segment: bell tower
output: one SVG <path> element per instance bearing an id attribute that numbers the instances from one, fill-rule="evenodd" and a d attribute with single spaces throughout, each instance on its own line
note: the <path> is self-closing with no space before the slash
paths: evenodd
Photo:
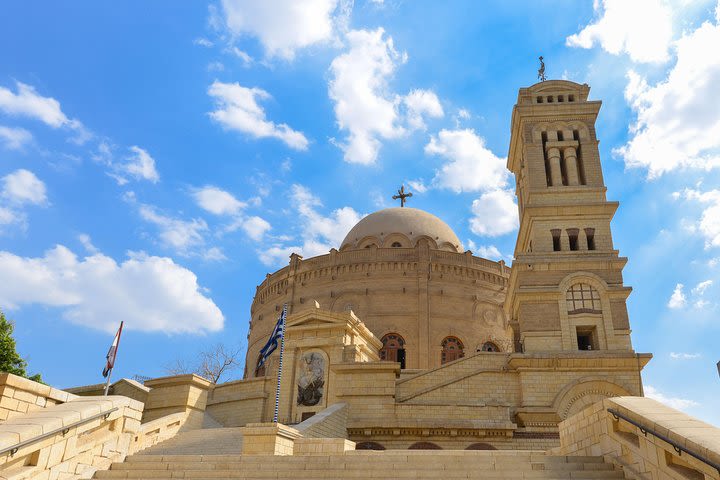
<path id="1" fill-rule="evenodd" d="M 505 309 L 515 330 L 517 344 L 524 352 L 595 350 L 632 350 L 626 302 L 632 289 L 623 285 L 622 271 L 627 260 L 614 249 L 610 224 L 619 203 L 607 200 L 594 124 L 602 102 L 588 100 L 589 85 L 551 79 L 520 90 L 512 114 L 510 147 L 507 166 L 515 174 L 520 223 Z"/>

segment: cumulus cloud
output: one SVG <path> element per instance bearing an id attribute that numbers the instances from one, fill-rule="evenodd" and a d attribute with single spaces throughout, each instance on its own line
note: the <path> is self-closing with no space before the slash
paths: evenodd
<path id="1" fill-rule="evenodd" d="M 197 255 L 200 248 L 205 245 L 205 240 L 204 235 L 208 230 L 207 223 L 202 219 L 185 220 L 168 216 L 161 213 L 153 206 L 142 204 L 139 208 L 139 213 L 142 219 L 154 225 L 158 228 L 160 242 L 167 247 L 172 249 L 182 256 L 190 256 Z M 198 255 L 203 256 L 202 252 Z"/>
<path id="2" fill-rule="evenodd" d="M 477 256 L 490 259 L 501 259 L 502 255 L 496 246 L 492 245 L 477 245 L 472 239 L 468 239 L 467 243 L 468 245 L 468 249 L 470 250 Z"/>
<path id="3" fill-rule="evenodd" d="M 713 285 L 714 281 L 709 279 L 704 281 L 700 282 L 693 288 L 692 293 L 696 295 L 703 295 L 708 288 Z"/>
<path id="4" fill-rule="evenodd" d="M 410 128 L 417 129 L 426 129 L 424 117 L 440 118 L 444 116 L 444 111 L 436 94 L 430 90 L 415 89 L 403 98 L 403 103 L 407 110 L 407 122 Z"/>
<path id="5" fill-rule="evenodd" d="M 194 191 L 193 196 L 197 204 L 206 211 L 218 216 L 225 216 L 231 218 L 231 223 L 225 226 L 223 232 L 231 232 L 241 228 L 247 235 L 251 239 L 260 242 L 271 228 L 270 223 L 258 216 L 247 216 L 242 212 L 249 204 L 241 201 L 230 193 L 217 187 L 208 185 Z M 256 202 L 258 199 L 251 199 Z"/>
<path id="6" fill-rule="evenodd" d="M 685 168 L 696 168 L 708 170 L 720 166 L 720 108 L 716 88 L 720 80 L 720 51 L 706 46 L 720 44 L 720 21 L 713 23 L 708 21 L 679 39 L 676 44 L 677 61 L 665 79 L 652 86 L 639 74 L 633 71 L 628 72 L 628 83 L 624 95 L 638 118 L 632 127 L 630 140 L 614 152 L 623 157 L 627 166 L 633 168 L 646 168 L 651 179 L 672 171 Z M 652 27 L 652 22 L 641 22 Z"/>
<path id="7" fill-rule="evenodd" d="M 706 205 L 699 219 L 694 227 L 704 236 L 706 248 L 716 247 L 720 247 L 720 190 L 717 189 L 704 192 L 694 189 L 686 189 L 679 195 L 689 200 L 694 200 Z"/>
<path id="8" fill-rule="evenodd" d="M 231 194 L 215 186 L 205 186 L 194 191 L 193 196 L 199 206 L 207 211 L 216 215 L 235 215 L 248 205 L 240 201 Z"/>
<path id="9" fill-rule="evenodd" d="M 339 0 L 307 0 L 300 2 L 293 0 L 222 0 L 223 19 L 228 30 L 235 36 L 246 35 L 257 37 L 269 57 L 279 57 L 292 61 L 297 50 L 332 39 L 336 20 L 335 14 Z"/>
<path id="10" fill-rule="evenodd" d="M 687 300 L 686 296 L 684 292 L 684 285 L 681 283 L 677 283 L 675 288 L 667 304 L 668 308 L 674 309 L 678 309 L 683 307 L 687 305 Z"/>
<path id="11" fill-rule="evenodd" d="M 686 410 L 692 407 L 699 406 L 699 403 L 690 399 L 685 399 L 677 397 L 671 397 L 661 392 L 654 387 L 649 385 L 644 385 L 644 393 L 646 397 L 653 399 L 670 407 L 679 410 Z"/>
<path id="12" fill-rule="evenodd" d="M 114 179 L 120 185 L 125 185 L 129 183 L 129 179 L 140 180 L 145 180 L 156 184 L 159 180 L 159 175 L 154 158 L 144 149 L 138 146 L 132 146 L 128 148 L 129 153 L 116 160 L 115 147 L 106 141 L 102 141 L 96 146 L 96 151 L 91 154 L 91 158 L 96 162 L 101 164 L 107 167 L 107 174 Z"/>
<path id="13" fill-rule="evenodd" d="M 266 119 L 265 110 L 258 104 L 258 100 L 264 100 L 270 98 L 269 93 L 259 88 L 247 88 L 235 83 L 223 83 L 216 80 L 208 90 L 208 94 L 214 99 L 217 109 L 209 113 L 210 117 L 226 129 L 242 132 L 256 138 L 276 138 L 282 141 L 292 148 L 298 150 L 306 150 L 309 142 L 302 133 L 294 130 L 285 124 L 277 124 Z"/>
<path id="14" fill-rule="evenodd" d="M 173 262 L 170 258 L 151 256 L 141 253 L 130 254 L 121 264 L 100 252 L 81 259 L 66 246 L 58 245 L 39 258 L 22 257 L 6 251 L 0 251 L 0 304 L 14 310 L 31 304 L 62 308 L 65 319 L 73 323 L 109 332 L 113 331 L 123 319 L 127 328 L 141 331 L 173 333 L 202 333 L 223 330 L 224 315 L 211 299 L 205 296 L 194 273 Z"/>
<path id="15" fill-rule="evenodd" d="M 509 173 L 505 167 L 506 159 L 495 156 L 485 145 L 484 139 L 477 135 L 473 129 L 449 130 L 442 129 L 438 134 L 431 137 L 430 141 L 425 147 L 425 153 L 429 155 L 437 155 L 443 157 L 447 162 L 436 172 L 433 182 L 436 186 L 449 189 L 457 193 L 464 192 L 493 190 L 505 187 L 508 183 Z"/>
<path id="16" fill-rule="evenodd" d="M 479 198 L 473 201 L 471 209 L 473 215 L 470 220 L 470 228 L 473 233 L 483 236 L 499 236 L 512 232 L 518 228 L 518 212 L 517 207 L 514 202 L 514 195 L 512 191 L 508 190 L 493 190 L 482 194 Z"/>
<path id="17" fill-rule="evenodd" d="M 21 128 L 16 128 L 0 126 L 0 141 L 6 149 L 13 150 L 21 150 L 32 141 L 32 135 L 28 130 Z"/>
<path id="18" fill-rule="evenodd" d="M 348 231 L 363 217 L 350 207 L 344 207 L 334 210 L 327 217 L 317 210 L 322 206 L 322 202 L 308 188 L 297 184 L 292 186 L 290 195 L 293 208 L 300 216 L 301 224 L 300 241 L 293 245 L 277 242 L 258 252 L 260 260 L 267 265 L 276 265 L 287 262 L 288 256 L 294 252 L 306 257 L 314 256 L 328 253 L 331 248 L 338 248 Z"/>
<path id="19" fill-rule="evenodd" d="M 585 27 L 578 33 L 567 37 L 565 45 L 589 49 L 598 44 L 606 51 L 615 55 L 626 53 L 633 61 L 657 63 L 666 61 L 669 57 L 669 50 L 673 37 L 673 13 L 667 1 L 663 0 L 602 0 L 602 2 L 595 0 L 594 5 L 595 13 L 599 18 Z"/>
<path id="20" fill-rule="evenodd" d="M 2 178 L 2 188 L 0 196 L 12 204 L 19 205 L 27 204 L 36 205 L 43 205 L 47 203 L 46 187 L 44 183 L 33 173 L 25 169 L 18 169 Z"/>
<path id="21" fill-rule="evenodd" d="M 81 144 L 88 140 L 91 135 L 78 120 L 68 118 L 62 110 L 59 102 L 55 98 L 42 96 L 32 86 L 16 81 L 16 92 L 4 87 L 0 87 L 0 111 L 12 116 L 26 117 L 41 121 L 52 128 L 64 127 L 75 131 L 74 142 Z"/>

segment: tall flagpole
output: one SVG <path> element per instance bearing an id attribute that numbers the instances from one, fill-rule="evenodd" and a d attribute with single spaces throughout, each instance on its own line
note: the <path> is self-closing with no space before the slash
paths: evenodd
<path id="1" fill-rule="evenodd" d="M 108 396 L 109 389 L 111 380 L 112 370 L 111 368 L 108 372 L 106 384 L 104 390 L 104 396 Z"/>
<path id="2" fill-rule="evenodd" d="M 284 341 L 286 321 L 287 311 L 287 304 L 284 304 L 282 312 L 281 339 L 278 370 L 274 412 L 273 423 L 278 423 L 279 403 L 283 362 L 284 346 Z"/>
<path id="3" fill-rule="evenodd" d="M 113 345 L 111 345 L 111 352 L 108 353 L 107 361 L 109 362 L 110 366 L 108 370 L 107 379 L 104 390 L 104 396 L 108 395 L 112 373 L 114 368 L 114 364 L 116 359 L 123 327 L 125 321 L 121 321 L 120 326 L 115 338 L 113 340 Z M 112 359 L 109 358 L 112 351 Z M 115 339 L 117 339 L 117 343 L 115 343 Z"/>

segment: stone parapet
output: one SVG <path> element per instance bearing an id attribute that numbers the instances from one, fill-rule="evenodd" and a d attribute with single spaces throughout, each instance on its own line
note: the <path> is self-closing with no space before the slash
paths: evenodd
<path id="1" fill-rule="evenodd" d="M 249 424 L 241 429 L 243 437 L 242 450 L 242 455 L 294 455 L 294 444 L 295 440 L 301 437 L 301 433 L 295 429 L 279 423 L 256 423 Z"/>
<path id="2" fill-rule="evenodd" d="M 195 374 L 181 375 L 157 378 L 146 381 L 145 386 L 151 389 L 147 396 L 143 418 L 144 423 L 174 413 L 184 412 L 188 417 L 184 428 L 201 428 L 208 397 L 208 392 L 213 384 L 209 381 Z"/>
<path id="3" fill-rule="evenodd" d="M 9 419 L 51 406 L 67 402 L 77 396 L 64 391 L 8 373 L 0 373 L 0 421 Z"/>
<path id="4" fill-rule="evenodd" d="M 622 467 L 627 478 L 639 479 L 710 480 L 720 479 L 720 471 L 689 454 L 691 452 L 703 457 L 716 465 L 720 465 L 720 429 L 651 399 L 642 397 L 615 397 L 593 404 L 560 424 L 560 447 L 552 452 L 564 455 L 598 455 Z M 612 409 L 627 419 L 614 415 L 607 409 Z"/>

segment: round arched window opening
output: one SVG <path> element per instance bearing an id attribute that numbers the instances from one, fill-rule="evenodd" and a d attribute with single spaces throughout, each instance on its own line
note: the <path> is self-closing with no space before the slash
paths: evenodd
<path id="1" fill-rule="evenodd" d="M 483 345 L 481 350 L 485 352 L 499 352 L 500 350 L 496 344 L 492 342 L 485 342 Z"/>
<path id="2" fill-rule="evenodd" d="M 402 244 L 399 242 L 393 242 L 391 245 L 392 248 L 398 248 L 402 247 Z"/>
<path id="3" fill-rule="evenodd" d="M 405 361 L 406 357 L 405 346 L 405 341 L 403 337 L 396 333 L 391 333 L 384 335 L 381 339 L 383 345 L 379 353 L 381 361 L 382 360 L 397 362 L 401 363 L 401 369 L 405 369 Z"/>
<path id="4" fill-rule="evenodd" d="M 464 357 L 464 347 L 462 342 L 456 337 L 447 337 L 441 342 L 442 348 L 441 359 L 441 363 L 444 364 Z"/>
<path id="5" fill-rule="evenodd" d="M 356 444 L 356 450 L 386 450 L 386 449 L 382 444 L 375 442 L 369 441 L 371 442 L 361 442 Z"/>

